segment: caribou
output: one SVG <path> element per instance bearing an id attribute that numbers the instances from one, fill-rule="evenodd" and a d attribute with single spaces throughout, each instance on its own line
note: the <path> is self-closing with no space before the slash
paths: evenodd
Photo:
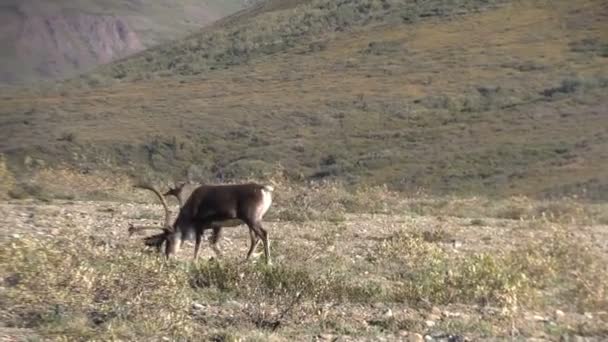
<path id="1" fill-rule="evenodd" d="M 162 229 L 162 233 L 145 238 L 144 243 L 149 246 L 154 246 L 160 251 L 163 244 L 165 245 L 165 257 L 170 258 L 176 254 L 186 238 L 194 234 L 195 238 L 194 260 L 197 260 L 204 231 L 209 229 L 213 230 L 212 244 L 217 255 L 218 252 L 216 245 L 222 227 L 230 227 L 245 224 L 249 229 L 251 244 L 245 260 L 249 260 L 253 252 L 261 240 L 263 244 L 266 263 L 271 264 L 268 233 L 262 226 L 262 220 L 272 204 L 272 194 L 274 190 L 273 186 L 254 183 L 247 183 L 243 184 L 199 185 L 194 188 L 189 196 L 183 195 L 184 185 L 171 189 L 163 195 L 155 188 L 147 184 L 139 184 L 135 187 L 152 190 L 161 201 L 165 211 L 165 223 Z M 180 209 L 177 217 L 171 225 L 170 220 L 170 212 L 164 196 L 172 195 L 177 197 L 180 204 Z M 142 229 L 148 229 L 148 227 L 137 227 L 129 226 L 129 233 Z"/>

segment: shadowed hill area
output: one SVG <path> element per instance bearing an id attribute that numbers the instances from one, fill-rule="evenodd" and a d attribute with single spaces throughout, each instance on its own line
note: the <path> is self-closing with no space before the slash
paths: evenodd
<path id="1" fill-rule="evenodd" d="M 17 83 L 52 78 L 62 77 L 89 70 L 94 66 L 124 57 L 144 49 L 182 36 L 242 8 L 244 2 L 239 0 L 221 1 L 204 1 L 184 0 L 168 2 L 146 2 L 139 0 L 99 0 L 69 1 L 63 0 L 47 1 L 27 0 L 23 1 L 6 0 L 0 6 L 0 83 Z"/>
<path id="2" fill-rule="evenodd" d="M 593 199 L 606 199 L 608 180 L 608 103 L 605 96 L 608 86 L 608 9 L 603 1 L 440 1 L 319 0 L 261 4 L 224 20 L 188 38 L 146 51 L 50 89 L 6 90 L 0 103 L 1 131 L 0 151 L 7 156 L 9 168 L 21 176 L 37 168 L 52 168 L 62 164 L 84 169 L 105 169 L 130 172 L 145 170 L 179 177 L 187 173 L 202 179 L 260 177 L 280 164 L 292 175 L 312 179 L 338 178 L 349 182 L 387 183 L 398 190 L 424 189 L 436 192 L 553 195 L 576 193 Z"/>

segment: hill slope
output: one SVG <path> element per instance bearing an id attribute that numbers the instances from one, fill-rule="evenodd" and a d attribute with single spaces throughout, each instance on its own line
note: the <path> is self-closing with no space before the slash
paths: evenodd
<path id="1" fill-rule="evenodd" d="M 113 0 L 59 1 L 47 2 L 32 0 L 19 1 L 9 0 L 0 4 L 0 43 L 2 47 L 0 54 L 0 83 L 15 83 L 45 78 L 61 77 L 72 73 L 85 71 L 98 64 L 103 64 L 155 45 L 181 36 L 235 11 L 241 7 L 243 1 L 206 1 L 182 0 L 170 3 L 147 3 L 137 0 Z"/>
<path id="2" fill-rule="evenodd" d="M 503 194 L 538 194 L 551 195 L 574 192 L 593 198 L 606 198 L 608 155 L 608 101 L 604 95 L 608 86 L 608 8 L 600 0 L 538 2 L 534 1 L 388 1 L 356 0 L 340 2 L 319 1 L 243 13 L 186 39 L 101 68 L 87 77 L 70 81 L 55 92 L 19 91 L 4 97 L 0 106 L 3 135 L 0 150 L 8 156 L 12 170 L 21 170 L 34 159 L 47 166 L 65 163 L 83 168 L 104 168 L 126 170 L 151 169 L 164 174 L 240 178 L 272 169 L 279 163 L 291 173 L 310 178 L 339 178 L 354 182 L 387 183 L 399 189 L 425 188 L 432 191 Z"/>

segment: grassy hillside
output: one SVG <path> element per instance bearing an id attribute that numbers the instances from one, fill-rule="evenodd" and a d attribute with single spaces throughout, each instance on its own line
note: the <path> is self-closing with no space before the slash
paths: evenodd
<path id="1" fill-rule="evenodd" d="M 399 190 L 423 189 L 436 192 L 554 195 L 573 192 L 594 199 L 606 198 L 608 183 L 608 103 L 605 96 L 608 86 L 608 8 L 600 0 L 566 1 L 391 1 L 357 0 L 339 2 L 319 0 L 268 3 L 238 14 L 184 40 L 158 47 L 50 89 L 6 90 L 0 100 L 1 135 L 0 152 L 5 153 L 10 171 L 20 176 L 37 169 L 67 165 L 84 170 L 113 170 L 131 172 L 146 170 L 178 177 L 188 174 L 205 179 L 259 177 L 281 165 L 291 176 L 316 179 L 335 178 L 352 182 L 387 183 Z"/>

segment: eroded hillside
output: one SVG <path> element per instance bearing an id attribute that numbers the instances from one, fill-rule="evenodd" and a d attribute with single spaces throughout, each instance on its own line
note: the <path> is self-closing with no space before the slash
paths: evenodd
<path id="1" fill-rule="evenodd" d="M 86 1 L 75 2 L 65 1 L 44 2 L 31 0 L 21 1 L 3 1 L 0 7 L 0 43 L 2 47 L 0 54 L 0 83 L 16 83 L 62 77 L 89 70 L 95 66 L 119 59 L 160 43 L 183 36 L 193 30 L 197 29 L 239 9 L 242 3 L 238 1 L 208 1 L 204 3 L 186 0 L 175 2 L 171 4 L 146 4 L 141 1 L 120 0 Z"/>

